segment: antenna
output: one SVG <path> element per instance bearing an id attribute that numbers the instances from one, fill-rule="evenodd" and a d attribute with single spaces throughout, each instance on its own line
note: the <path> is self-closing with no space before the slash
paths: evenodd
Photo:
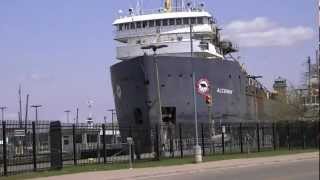
<path id="1" fill-rule="evenodd" d="M 19 97 L 19 125 L 21 129 L 22 127 L 22 107 L 21 92 L 21 83 L 19 86 L 19 93 L 18 91 Z"/>
<path id="2" fill-rule="evenodd" d="M 29 100 L 29 94 L 27 94 L 26 99 L 26 103 L 25 118 L 25 135 L 27 132 L 27 128 L 28 114 Z"/>

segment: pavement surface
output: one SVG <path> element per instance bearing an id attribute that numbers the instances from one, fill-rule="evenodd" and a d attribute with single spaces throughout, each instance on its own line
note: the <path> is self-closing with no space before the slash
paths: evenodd
<path id="1" fill-rule="evenodd" d="M 191 180 L 195 179 L 204 180 L 214 179 L 225 180 L 319 180 L 319 152 L 314 153 L 307 153 L 291 155 L 268 157 L 261 158 L 241 159 L 218 161 L 196 164 L 190 164 L 178 166 L 159 167 L 128 170 L 123 170 L 99 172 L 92 172 L 59 176 L 43 178 L 38 178 L 44 180 L 96 180 L 94 179 L 103 180 L 142 180 L 146 179 L 151 180 L 158 180 L 162 179 L 171 180 Z"/>

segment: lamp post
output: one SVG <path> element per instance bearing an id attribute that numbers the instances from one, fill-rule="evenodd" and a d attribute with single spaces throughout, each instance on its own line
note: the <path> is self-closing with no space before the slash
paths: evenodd
<path id="1" fill-rule="evenodd" d="M 159 74 L 158 64 L 157 59 L 157 55 L 156 53 L 158 49 L 160 49 L 168 47 L 168 45 L 150 45 L 148 46 L 144 46 L 140 48 L 143 50 L 147 50 L 151 49 L 153 52 L 153 57 L 155 69 L 156 80 L 156 84 L 158 104 L 159 117 L 158 121 L 161 128 L 162 120 L 163 120 L 162 115 L 162 105 L 160 89 Z M 160 133 L 162 137 L 162 128 L 159 129 L 161 130 Z"/>
<path id="2" fill-rule="evenodd" d="M 2 115 L 1 118 L 2 116 L 2 121 L 4 121 L 4 111 L 8 108 L 4 106 L 2 107 L 0 107 Z"/>
<path id="3" fill-rule="evenodd" d="M 108 111 L 112 112 L 111 113 L 111 115 L 112 119 L 111 117 L 112 121 L 112 142 L 115 143 L 115 140 L 114 135 L 115 137 L 114 130 L 114 116 L 113 116 L 115 113 L 115 109 L 109 109 Z"/>
<path id="4" fill-rule="evenodd" d="M 158 63 L 156 58 L 157 54 L 156 53 L 158 49 L 160 49 L 168 47 L 167 45 L 151 45 L 147 46 L 144 46 L 140 48 L 143 49 L 152 49 L 153 53 L 153 57 L 155 68 L 157 87 L 156 86 L 157 92 L 157 96 L 159 107 L 158 105 L 159 111 L 159 124 L 163 123 L 162 122 L 162 108 L 161 110 L 162 105 L 161 98 L 160 87 L 159 76 Z"/>
<path id="5" fill-rule="evenodd" d="M 38 108 L 42 107 L 42 105 L 32 105 L 31 107 L 35 109 L 35 119 L 36 133 L 37 147 L 38 145 L 37 149 L 39 149 L 40 143 L 39 139 L 40 135 L 39 137 L 39 131 L 37 131 L 38 129 Z"/>
<path id="6" fill-rule="evenodd" d="M 68 123 L 69 123 L 70 113 L 72 111 L 68 110 L 63 111 L 67 114 L 66 115 L 67 120 L 66 118 L 67 122 Z"/>
<path id="7" fill-rule="evenodd" d="M 195 156 L 195 163 L 200 163 L 202 162 L 202 158 L 201 147 L 199 144 L 198 135 L 198 126 L 197 109 L 197 102 L 196 89 L 195 74 L 194 65 L 191 58 L 192 68 L 192 77 L 193 93 L 194 103 L 194 107 L 195 131 L 195 135 L 196 143 L 194 148 Z M 189 31 L 190 39 L 190 58 L 194 57 L 193 56 L 193 26 L 190 22 L 190 33 Z"/>

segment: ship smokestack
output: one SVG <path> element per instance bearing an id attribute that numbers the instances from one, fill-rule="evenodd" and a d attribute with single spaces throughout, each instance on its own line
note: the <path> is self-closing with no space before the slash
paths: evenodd
<path id="1" fill-rule="evenodd" d="M 171 12 L 172 10 L 172 0 L 165 0 L 164 7 L 166 12 Z"/>

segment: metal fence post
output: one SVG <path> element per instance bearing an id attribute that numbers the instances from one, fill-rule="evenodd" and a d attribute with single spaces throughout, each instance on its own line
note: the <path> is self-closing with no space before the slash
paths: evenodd
<path id="1" fill-rule="evenodd" d="M 260 151 L 260 127 L 258 122 L 257 124 L 257 128 L 256 126 L 257 132 L 257 147 L 259 153 Z"/>
<path id="2" fill-rule="evenodd" d="M 264 129 L 265 131 L 264 127 L 264 123 L 263 123 L 261 128 L 262 138 L 262 149 L 264 149 L 265 145 L 265 133 Z"/>
<path id="3" fill-rule="evenodd" d="M 320 136 L 319 129 L 319 124 L 320 122 L 315 121 L 313 127 L 314 125 L 314 137 L 316 148 L 319 149 L 319 134 Z"/>
<path id="4" fill-rule="evenodd" d="M 240 140 L 240 148 L 242 154 L 243 152 L 243 136 L 242 127 L 242 123 L 240 123 L 239 130 L 239 134 L 240 138 L 239 136 Z"/>
<path id="5" fill-rule="evenodd" d="M 180 157 L 183 158 L 183 148 L 182 133 L 182 126 L 183 125 L 179 124 L 179 138 L 180 152 Z"/>
<path id="6" fill-rule="evenodd" d="M 222 132 L 222 140 L 221 138 L 222 142 L 222 153 L 225 154 L 225 144 L 224 137 L 225 139 L 224 134 L 224 132 Z"/>
<path id="7" fill-rule="evenodd" d="M 155 159 L 158 160 L 160 160 L 160 156 L 159 141 L 159 130 L 158 132 L 159 128 L 158 130 L 159 127 L 157 123 L 155 126 L 155 134 L 156 132 L 155 141 L 155 147 L 156 155 Z"/>
<path id="8" fill-rule="evenodd" d="M 276 148 L 276 140 L 275 127 L 275 122 L 273 122 L 272 125 L 272 137 L 273 149 L 275 152 Z"/>
<path id="9" fill-rule="evenodd" d="M 201 133 L 202 137 L 201 135 L 202 141 L 202 155 L 205 156 L 205 148 L 204 135 L 204 127 L 202 123 L 201 126 Z"/>
<path id="10" fill-rule="evenodd" d="M 103 138 L 102 136 L 103 146 L 103 161 L 105 165 L 106 163 L 106 135 L 105 132 L 106 130 L 105 126 L 106 128 L 105 124 L 102 124 Z"/>
<path id="11" fill-rule="evenodd" d="M 291 150 L 290 143 L 290 126 L 288 121 L 287 123 L 287 142 L 288 150 L 290 151 Z"/>
<path id="12" fill-rule="evenodd" d="M 37 171 L 37 154 L 36 143 L 37 145 L 36 138 L 36 124 L 33 120 L 32 125 L 32 141 L 33 157 L 33 170 L 36 171 Z"/>
<path id="13" fill-rule="evenodd" d="M 74 123 L 72 127 L 73 141 L 73 155 L 74 165 L 77 165 L 77 156 L 76 141 L 76 127 Z"/>
<path id="14" fill-rule="evenodd" d="M 2 135 L 3 145 L 3 164 L 4 176 L 7 176 L 7 143 L 6 138 L 7 140 L 6 133 L 6 123 L 4 120 L 2 123 L 3 137 Z"/>
<path id="15" fill-rule="evenodd" d="M 134 148 L 135 144 L 135 139 L 133 137 L 132 131 L 132 127 L 130 124 L 129 129 L 129 135 L 132 139 L 133 140 L 133 144 L 132 144 L 128 147 L 130 148 L 132 153 L 131 152 L 131 157 L 130 157 L 133 163 L 134 161 L 135 163 L 135 157 L 134 159 L 135 152 Z"/>
<path id="16" fill-rule="evenodd" d="M 301 120 L 300 122 L 300 132 L 301 134 L 300 135 L 302 139 L 301 144 L 302 149 L 305 149 L 305 137 L 304 128 L 304 124 Z"/>

